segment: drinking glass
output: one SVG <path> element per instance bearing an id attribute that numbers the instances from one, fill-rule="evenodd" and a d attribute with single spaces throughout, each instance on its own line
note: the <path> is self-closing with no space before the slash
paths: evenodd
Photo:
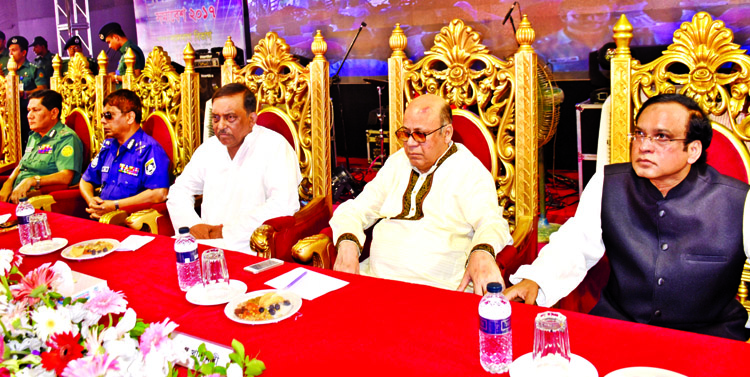
<path id="1" fill-rule="evenodd" d="M 535 321 L 534 341 L 533 362 L 538 375 L 545 375 L 563 376 L 567 375 L 571 357 L 570 356 L 569 334 L 566 317 L 562 314 L 555 312 L 545 312 L 537 314 Z"/>
<path id="2" fill-rule="evenodd" d="M 42 241 L 51 240 L 52 238 L 47 216 L 45 213 L 36 213 L 31 215 L 29 221 L 31 237 L 32 244 Z"/>
<path id="3" fill-rule="evenodd" d="M 216 248 L 215 248 L 204 251 L 201 257 L 202 261 L 202 280 L 203 284 L 207 289 L 210 286 L 214 286 L 218 284 L 226 284 L 228 287 L 229 281 L 229 277 L 227 265 L 223 250 Z"/>

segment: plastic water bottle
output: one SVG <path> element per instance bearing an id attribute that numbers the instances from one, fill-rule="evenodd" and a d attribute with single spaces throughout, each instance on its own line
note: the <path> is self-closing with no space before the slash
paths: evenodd
<path id="1" fill-rule="evenodd" d="M 20 240 L 22 246 L 32 243 L 32 236 L 30 226 L 30 217 L 36 212 L 32 204 L 28 202 L 28 198 L 22 197 L 19 202 L 16 208 L 16 214 L 18 222 L 18 228 Z"/>
<path id="2" fill-rule="evenodd" d="M 503 286 L 499 283 L 495 282 L 487 284 L 487 292 L 481 300 L 478 309 L 480 326 L 479 333 L 480 363 L 485 370 L 491 373 L 496 374 L 507 372 L 512 361 L 512 348 L 511 313 L 511 305 L 502 293 Z"/>
<path id="3" fill-rule="evenodd" d="M 176 263 L 179 287 L 182 291 L 186 291 L 196 284 L 201 283 L 201 276 L 200 263 L 198 255 L 196 239 L 191 235 L 188 227 L 181 227 L 179 230 L 179 236 L 175 242 Z"/>

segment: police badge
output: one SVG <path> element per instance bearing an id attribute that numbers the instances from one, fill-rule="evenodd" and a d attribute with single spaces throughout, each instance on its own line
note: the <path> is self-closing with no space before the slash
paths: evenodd
<path id="1" fill-rule="evenodd" d="M 155 172 L 156 168 L 156 166 L 154 158 L 152 158 L 148 160 L 145 165 L 145 174 L 149 176 L 150 176 Z"/>

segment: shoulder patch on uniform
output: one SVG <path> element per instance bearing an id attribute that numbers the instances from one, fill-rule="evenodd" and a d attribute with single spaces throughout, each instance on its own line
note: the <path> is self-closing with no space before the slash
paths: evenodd
<path id="1" fill-rule="evenodd" d="M 153 175 L 156 169 L 156 165 L 155 160 L 156 159 L 152 158 L 148 160 L 145 165 L 145 174 L 149 176 Z"/>
<path id="2" fill-rule="evenodd" d="M 99 154 L 97 154 L 91 162 L 90 166 L 93 168 L 96 168 L 98 164 L 98 160 Z"/>
<path id="3" fill-rule="evenodd" d="M 69 157 L 73 155 L 74 150 L 72 146 L 68 145 L 64 147 L 61 152 L 61 155 L 65 157 Z"/>

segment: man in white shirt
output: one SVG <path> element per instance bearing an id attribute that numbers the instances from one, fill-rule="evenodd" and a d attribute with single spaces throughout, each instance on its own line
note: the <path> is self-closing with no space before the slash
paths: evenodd
<path id="1" fill-rule="evenodd" d="M 404 115 L 404 126 L 396 133 L 405 146 L 389 157 L 384 166 L 358 197 L 339 206 L 330 221 L 338 253 L 334 268 L 336 270 L 416 283 L 463 291 L 473 282 L 473 292 L 483 294 L 488 283 L 504 281 L 494 255 L 513 242 L 507 222 L 502 218 L 493 177 L 478 159 L 463 145 L 452 142 L 453 129 L 450 108 L 443 98 L 433 95 L 423 95 L 411 101 Z M 369 258 L 360 265 L 358 260 L 365 240 L 364 230 L 376 223 Z"/>
<path id="2" fill-rule="evenodd" d="M 255 98 L 252 92 L 242 84 L 233 83 L 220 88 L 213 96 L 213 128 L 215 136 L 210 138 L 197 149 L 182 173 L 170 188 L 167 203 L 169 214 L 176 231 L 181 227 L 190 227 L 191 234 L 200 242 L 241 252 L 251 253 L 249 241 L 253 231 L 267 220 L 275 217 L 292 215 L 299 209 L 298 188 L 301 178 L 298 160 L 294 151 L 282 135 L 256 124 Z M 203 194 L 200 217 L 194 210 L 194 196 Z"/>
<path id="3" fill-rule="evenodd" d="M 631 139 L 631 163 L 607 165 L 603 172 L 596 173 L 582 194 L 576 215 L 563 225 L 531 265 L 523 266 L 509 279 L 515 284 L 504 292 L 508 298 L 550 307 L 574 289 L 584 278 L 588 269 L 597 263 L 606 250 L 611 270 L 610 276 L 599 301 L 589 314 L 746 341 L 750 335 L 745 327 L 748 314 L 735 298 L 744 263 L 749 254 L 748 185 L 719 173 L 706 164 L 705 151 L 711 143 L 712 131 L 709 119 L 693 99 L 677 94 L 662 94 L 647 100 L 639 112 Z"/>

